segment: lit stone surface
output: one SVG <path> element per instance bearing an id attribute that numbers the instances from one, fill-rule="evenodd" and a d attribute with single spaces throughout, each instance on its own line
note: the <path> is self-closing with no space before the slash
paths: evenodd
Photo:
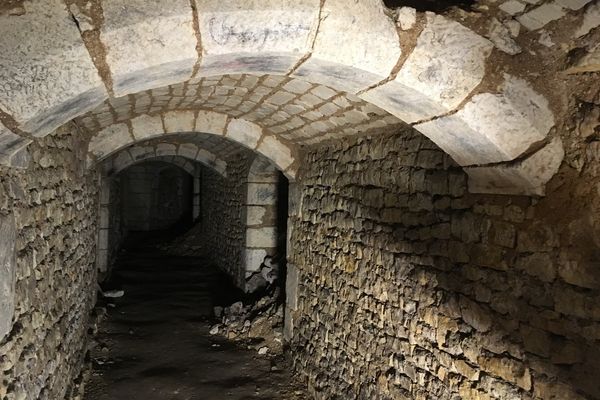
<path id="1" fill-rule="evenodd" d="M 273 1 L 245 0 L 230 2 L 218 0 L 195 0 L 198 11 L 199 24 L 202 39 L 203 53 L 200 74 L 206 76 L 234 73 L 265 73 L 284 74 L 292 68 L 310 49 L 318 22 L 319 0 L 277 0 Z"/>
<path id="2" fill-rule="evenodd" d="M 312 82 L 316 82 L 351 92 L 357 92 L 388 77 L 399 58 L 401 53 L 399 40 L 393 20 L 384 13 L 385 8 L 381 0 L 364 0 L 359 2 L 340 0 L 329 0 L 324 3 L 321 22 L 311 57 L 294 73 Z"/>
<path id="3" fill-rule="evenodd" d="M 466 168 L 465 170 L 469 176 L 469 191 L 473 193 L 493 193 L 523 195 L 545 195 L 545 184 L 557 173 L 564 156 L 564 150 L 560 139 L 553 139 L 549 144 L 526 159 L 514 165 L 505 165 Z"/>
<path id="4" fill-rule="evenodd" d="M 167 133 L 174 133 L 193 132 L 195 127 L 195 116 L 193 111 L 172 111 L 164 114 L 164 120 L 165 128 Z"/>
<path id="5" fill-rule="evenodd" d="M 415 8 L 409 7 L 401 7 L 398 11 L 398 16 L 397 20 L 399 25 L 402 30 L 408 30 L 412 28 L 416 23 L 417 17 L 417 13 Z"/>
<path id="6" fill-rule="evenodd" d="M 183 81 L 190 78 L 198 57 L 196 49 L 197 42 L 193 27 L 193 14 L 188 0 L 171 0 L 167 8 L 161 1 L 133 0 L 104 0 L 102 4 L 104 15 L 104 22 L 101 32 L 101 39 L 107 50 L 107 61 L 111 70 L 115 95 L 120 96 Z"/>
<path id="7" fill-rule="evenodd" d="M 0 245 L 0 342 L 9 333 L 12 327 L 14 308 L 15 304 L 16 260 L 15 244 L 16 236 L 15 218 L 11 215 L 6 216 L 0 215 Z"/>
<path id="8" fill-rule="evenodd" d="M 427 25 L 417 41 L 417 45 L 406 61 L 395 79 L 360 95 L 361 98 L 386 110 L 406 122 L 414 122 L 435 116 L 452 110 L 464 100 L 483 79 L 485 72 L 485 62 L 493 47 L 491 42 L 458 23 L 428 12 L 427 17 Z"/>
<path id="9" fill-rule="evenodd" d="M 284 144 L 274 136 L 266 136 L 259 145 L 257 149 L 260 153 L 264 155 L 273 161 L 277 166 L 283 170 L 287 169 L 294 161 L 290 148 Z"/>
<path id="10" fill-rule="evenodd" d="M 277 189 L 275 184 L 269 183 L 249 183 L 248 186 L 247 204 L 258 205 L 267 205 L 272 204 L 276 201 L 277 195 Z"/>
<path id="11" fill-rule="evenodd" d="M 533 144 L 544 139 L 554 123 L 554 118 L 546 99 L 534 91 L 527 82 L 507 75 L 505 81 L 499 89 L 499 94 L 478 94 L 458 113 L 418 125 L 416 129 L 423 133 L 448 153 L 459 165 L 485 164 L 512 160 L 518 157 Z"/>
<path id="12" fill-rule="evenodd" d="M 559 5 L 552 3 L 546 3 L 518 17 L 517 20 L 526 28 L 530 30 L 535 30 L 540 29 L 552 21 L 562 18 L 567 12 Z"/>
<path id="13" fill-rule="evenodd" d="M 89 151 L 97 157 L 101 158 L 107 155 L 132 142 L 133 140 L 129 132 L 129 130 L 126 124 L 117 124 L 106 128 L 99 132 L 97 136 L 93 137 L 89 146 Z"/>
<path id="14" fill-rule="evenodd" d="M 15 134 L 7 128 L 0 122 L 0 165 L 14 166 L 15 157 L 31 143 L 31 140 L 27 139 Z"/>
<path id="15" fill-rule="evenodd" d="M 272 248 L 276 247 L 276 232 L 275 228 L 271 227 L 265 227 L 261 228 L 251 228 L 247 229 L 246 234 L 246 245 L 249 247 L 255 247 Z"/>
<path id="16" fill-rule="evenodd" d="M 69 120 L 92 109 L 106 99 L 107 95 L 105 87 L 88 53 L 75 23 L 71 18 L 63 2 L 56 0 L 23 1 L 24 15 L 0 14 L 0 96 L 0 108 L 11 115 L 20 125 L 23 130 L 38 136 L 44 136 Z"/>
<path id="17" fill-rule="evenodd" d="M 239 119 L 232 119 L 227 127 L 227 131 L 225 136 L 234 140 L 251 149 L 255 149 L 262 134 L 262 129 L 257 125 L 248 121 Z"/>
<path id="18" fill-rule="evenodd" d="M 246 249 L 245 254 L 245 258 L 246 272 L 254 272 L 259 270 L 267 254 L 266 250 L 262 249 Z"/>
<path id="19" fill-rule="evenodd" d="M 160 115 L 148 116 L 150 115 L 141 115 L 131 120 L 132 127 L 134 136 L 137 140 L 141 140 L 146 139 L 163 134 L 164 132 L 163 123 Z"/>
<path id="20" fill-rule="evenodd" d="M 227 115 L 219 113 L 207 111 L 200 110 L 196 118 L 195 130 L 198 132 L 203 132 L 222 135 L 225 131 L 225 127 L 227 122 Z"/>
<path id="21" fill-rule="evenodd" d="M 247 222 L 248 226 L 259 225 L 263 224 L 263 219 L 266 212 L 266 208 L 261 206 L 256 206 L 252 205 L 247 207 Z"/>

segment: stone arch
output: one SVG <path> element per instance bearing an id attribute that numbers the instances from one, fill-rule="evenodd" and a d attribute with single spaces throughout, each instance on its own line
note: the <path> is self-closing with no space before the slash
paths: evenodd
<path id="1" fill-rule="evenodd" d="M 397 28 L 396 22 L 381 0 L 346 1 L 342 0 L 303 0 L 298 2 L 193 0 L 175 0 L 166 11 L 160 4 L 141 0 L 100 1 L 88 10 L 56 0 L 24 1 L 21 13 L 0 16 L 0 34 L 6 39 L 0 43 L 0 80 L 7 83 L 0 92 L 0 113 L 6 126 L 25 139 L 47 134 L 73 118 L 95 108 L 110 96 L 122 97 L 170 84 L 229 74 L 246 74 L 288 76 L 326 85 L 352 94 L 387 111 L 426 135 L 464 167 L 473 182 L 471 189 L 477 191 L 542 194 L 544 184 L 557 170 L 562 160 L 562 147 L 557 139 L 551 144 L 548 135 L 555 122 L 548 101 L 521 78 L 485 70 L 494 46 L 490 41 L 457 22 L 430 12 L 421 15 L 408 27 Z M 479 181 L 492 177 L 493 184 Z M 80 35 L 93 30 L 97 35 Z"/>
<path id="2" fill-rule="evenodd" d="M 258 271 L 267 258 L 275 255 L 277 248 L 277 210 L 279 175 L 277 169 L 266 159 L 262 157 L 256 157 L 249 170 L 247 180 L 246 213 L 246 237 L 244 253 L 244 265 L 246 277 Z"/>

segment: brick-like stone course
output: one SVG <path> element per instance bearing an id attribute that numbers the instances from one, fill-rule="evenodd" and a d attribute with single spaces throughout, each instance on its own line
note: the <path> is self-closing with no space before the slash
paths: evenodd
<path id="1" fill-rule="evenodd" d="M 57 132 L 42 139 L 30 147 L 33 164 L 26 170 L 0 168 L 0 212 L 3 216 L 14 215 L 16 224 L 16 283 L 14 293 L 14 317 L 9 323 L 11 332 L 0 340 L 0 398 L 4 400 L 27 399 L 63 399 L 68 392 L 74 376 L 78 376 L 85 351 L 89 312 L 95 300 L 96 275 L 94 253 L 96 240 L 97 180 L 94 173 L 82 176 L 80 171 L 85 171 L 83 156 L 77 136 L 70 134 L 65 127 Z"/>
<path id="2" fill-rule="evenodd" d="M 308 150 L 302 163 L 297 198 L 292 202 L 290 262 L 298 287 L 288 282 L 289 295 L 286 334 L 290 336 L 296 367 L 305 377 L 316 399 L 585 399 L 600 397 L 596 374 L 600 367 L 599 347 L 600 309 L 597 267 L 557 233 L 564 228 L 542 220 L 533 198 L 466 194 L 466 175 L 442 152 L 424 136 L 409 130 L 392 135 L 367 137 Z"/>

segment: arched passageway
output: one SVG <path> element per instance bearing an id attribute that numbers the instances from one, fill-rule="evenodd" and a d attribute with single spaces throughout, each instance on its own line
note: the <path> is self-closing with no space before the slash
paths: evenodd
<path id="1" fill-rule="evenodd" d="M 242 289 L 254 288 L 257 279 L 269 280 L 278 260 L 285 279 L 285 342 L 300 377 L 314 399 L 490 398 L 549 399 L 597 399 L 599 295 L 597 227 L 598 135 L 597 0 L 457 2 L 455 7 L 430 6 L 387 8 L 381 0 L 303 0 L 298 2 L 177 0 L 168 3 L 140 0 L 23 0 L 0 5 L 0 263 L 0 341 L 1 399 L 74 397 L 88 341 L 87 328 L 98 279 L 108 273 L 122 241 L 122 219 L 114 211 L 122 190 L 117 176 L 152 160 L 174 164 L 191 174 L 192 231 L 178 242 L 179 250 L 203 252 Z M 163 188 L 173 181 L 163 176 Z"/>

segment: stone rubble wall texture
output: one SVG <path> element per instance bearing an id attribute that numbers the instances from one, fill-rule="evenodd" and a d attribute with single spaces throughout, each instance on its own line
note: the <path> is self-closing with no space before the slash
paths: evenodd
<path id="1" fill-rule="evenodd" d="M 591 236 L 581 233 L 587 223 L 570 216 L 570 222 L 552 222 L 566 212 L 549 197 L 540 202 L 528 197 L 480 195 L 467 194 L 465 173 L 430 141 L 415 131 L 405 130 L 393 135 L 366 137 L 308 149 L 290 212 L 290 230 L 287 333 L 291 343 L 296 368 L 303 374 L 315 399 L 545 399 L 578 400 L 600 398 L 598 375 L 600 365 L 600 272 Z M 564 194 L 551 193 L 557 197 L 574 195 L 567 187 Z"/>
<path id="2" fill-rule="evenodd" d="M 561 102 L 547 85 L 560 71 L 551 64 L 543 64 L 537 44 L 553 47 L 549 29 L 559 25 L 571 28 L 576 18 L 585 19 L 579 28 L 584 36 L 595 27 L 595 15 L 588 0 L 527 1 L 481 1 L 477 10 L 448 15 L 387 9 L 381 0 L 342 1 L 338 0 L 266 1 L 247 0 L 233 3 L 212 0 L 176 1 L 166 7 L 160 2 L 105 0 L 83 5 L 73 0 L 26 0 L 0 9 L 0 80 L 0 108 L 3 163 L 14 164 L 20 147 L 33 137 L 41 137 L 76 116 L 99 135 L 91 158 L 104 156 L 137 137 L 135 127 L 156 123 L 155 114 L 167 110 L 188 110 L 187 123 L 196 119 L 197 112 L 226 114 L 228 129 L 221 133 L 267 156 L 292 178 L 298 166 L 295 157 L 301 142 L 314 143 L 336 136 L 347 136 L 404 122 L 414 126 L 465 167 L 471 167 L 472 190 L 516 194 L 543 194 L 543 186 L 557 170 L 563 152 L 556 149 L 555 121 L 563 112 Z M 534 74 L 510 57 L 520 55 L 524 43 L 532 64 L 551 66 Z M 162 119 L 163 130 L 188 126 L 176 120 Z M 492 23 L 490 32 L 481 21 L 482 14 Z M 539 41 L 528 42 L 536 35 L 544 35 Z M 522 26 L 527 32 L 518 37 Z"/>
<path id="3" fill-rule="evenodd" d="M 6 244 L 2 235 L 2 249 L 7 245 L 15 246 L 16 255 L 14 301 L 14 317 L 9 320 L 10 333 L 0 336 L 0 398 L 4 400 L 45 399 L 63 399 L 75 377 L 79 374 L 85 352 L 89 313 L 95 300 L 96 273 L 95 258 L 98 184 L 95 173 L 81 175 L 85 168 L 85 149 L 77 133 L 71 134 L 67 128 L 61 128 L 58 132 L 39 140 L 28 148 L 33 163 L 27 170 L 0 168 L 0 221 L 13 216 L 16 224 L 16 241 Z M 2 326 L 7 315 L 1 312 Z"/>

